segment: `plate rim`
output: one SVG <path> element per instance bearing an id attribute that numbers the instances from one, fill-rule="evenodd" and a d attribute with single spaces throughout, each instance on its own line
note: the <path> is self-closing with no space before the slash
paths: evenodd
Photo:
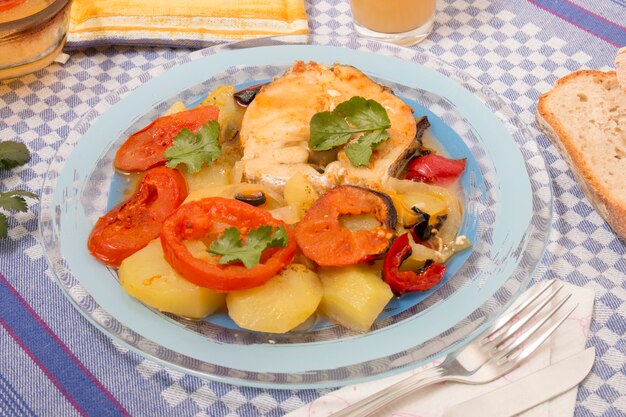
<path id="1" fill-rule="evenodd" d="M 191 62 L 197 62 L 197 59 L 193 59 L 189 56 L 195 54 L 201 57 L 200 60 L 209 57 L 213 57 L 218 54 L 213 54 L 206 56 L 202 55 L 203 51 L 210 49 L 226 49 L 227 51 L 239 49 L 237 48 L 228 48 L 234 44 L 229 44 L 227 45 L 221 45 L 194 52 L 180 59 L 174 61 L 177 61 L 172 65 L 169 63 L 162 65 L 164 69 L 162 73 L 156 76 L 150 76 L 150 82 L 151 82 L 163 77 L 166 73 L 172 73 L 172 70 L 182 65 L 186 65 Z M 99 324 L 92 316 L 87 314 L 84 310 L 68 293 L 65 286 L 59 280 L 52 260 L 48 258 L 48 261 L 53 267 L 53 271 L 55 271 L 55 277 L 64 291 L 61 291 L 70 299 L 78 310 L 93 324 L 94 324 L 109 337 L 116 337 L 116 335 L 112 335 L 110 331 Z M 214 375 L 208 375 L 200 372 L 197 376 L 206 377 L 213 379 L 231 383 L 247 385 L 256 385 L 247 381 L 242 381 L 238 378 L 221 378 Z M 148 353 L 134 346 L 130 345 L 124 340 L 118 340 L 123 344 L 127 345 L 132 349 L 137 351 L 144 356 L 149 355 L 153 359 L 163 363 L 168 366 L 176 366 L 169 362 L 163 360 L 157 357 L 152 356 Z M 334 381 L 331 383 L 325 382 L 321 384 L 316 384 L 306 383 L 304 387 L 309 388 L 313 386 L 334 386 L 338 385 L 337 382 L 343 382 L 341 381 Z M 368 379 L 378 378 L 389 374 L 391 373 L 382 373 L 380 374 L 374 375 L 370 378 L 362 378 L 346 381 L 343 383 L 351 383 Z M 285 386 L 281 384 L 280 386 L 275 386 L 264 382 L 259 385 L 266 388 L 270 385 L 274 388 L 285 388 L 292 389 L 294 385 Z M 43 230 L 43 218 L 44 214 L 43 205 L 43 200 L 40 221 L 41 230 Z M 518 290 L 519 294 L 528 284 L 530 277 L 524 283 Z M 337 46 L 319 45 L 314 46 L 325 48 L 332 48 L 341 49 Z M 543 253 L 548 242 L 544 241 L 543 249 L 539 257 L 539 261 L 543 257 Z M 48 185 L 50 178 L 48 174 L 46 174 L 44 188 Z M 409 368 L 404 367 L 393 370 L 392 373 L 396 373 Z M 363 51 L 353 50 L 352 51 L 361 53 L 372 54 L 374 53 L 370 51 Z M 183 372 L 195 374 L 194 372 L 186 368 L 182 368 Z M 295 44 L 294 46 L 302 47 L 303 46 L 311 46 L 306 44 Z M 130 95 L 137 91 L 137 87 L 128 92 Z M 122 97 L 120 101 L 129 99 L 127 94 Z M 119 90 L 112 92 L 112 95 L 120 95 Z M 85 135 L 93 128 L 94 124 L 91 124 Z M 512 141 L 515 146 L 519 146 L 513 138 L 511 137 Z M 272 39 L 280 39 L 285 37 L 281 37 L 277 38 L 265 38 L 265 40 Z M 116 103 L 115 103 L 105 112 L 109 112 Z M 536 262 L 535 269 L 538 267 L 540 262 Z M 408 61 L 411 65 L 415 65 L 415 62 Z M 100 121 L 104 114 L 103 112 L 99 117 Z M 275 45 L 265 45 L 260 47 L 271 46 L 277 46 Z M 90 115 L 86 115 L 84 119 L 88 119 Z M 480 328 L 483 328 L 488 324 L 486 323 Z M 251 41 L 246 41 L 242 43 L 248 43 Z M 46 257 L 49 257 L 46 250 Z M 479 329 L 474 332 L 476 335 Z M 550 226 L 550 222 L 548 220 L 548 226 Z M 280 45 L 283 46 L 290 46 L 289 44 L 287 45 Z M 97 110 L 93 110 L 92 112 L 97 112 Z M 385 329 L 379 329 L 384 332 Z M 478 306 L 473 308 L 480 307 L 480 303 Z M 166 68 L 169 64 L 170 68 Z M 505 310 L 503 306 L 501 310 Z M 456 322 L 451 325 L 456 325 Z M 404 49 L 403 47 L 398 49 Z M 410 51 L 413 53 L 416 51 Z M 549 198 L 552 198 L 551 194 Z M 456 83 L 453 79 L 452 81 Z M 551 202 L 550 207 L 551 209 Z"/>

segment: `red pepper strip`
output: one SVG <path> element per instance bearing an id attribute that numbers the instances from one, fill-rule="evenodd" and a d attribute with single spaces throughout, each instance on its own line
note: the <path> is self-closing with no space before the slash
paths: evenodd
<path id="1" fill-rule="evenodd" d="M 466 158 L 456 160 L 446 158 L 436 154 L 430 154 L 417 157 L 411 160 L 407 166 L 407 170 L 406 179 L 412 180 L 418 182 L 424 182 L 437 185 L 447 185 L 459 178 L 466 166 Z"/>
<path id="2" fill-rule="evenodd" d="M 194 201 L 184 204 L 165 220 L 161 228 L 161 241 L 166 259 L 171 266 L 184 277 L 195 284 L 220 292 L 236 291 L 255 287 L 263 284 L 277 274 L 294 258 L 297 246 L 292 231 L 281 221 L 276 219 L 267 211 L 237 200 L 213 197 Z M 245 236 L 249 231 L 263 225 L 284 226 L 288 236 L 287 246 L 282 248 L 271 248 L 264 251 L 260 263 L 251 268 L 247 268 L 242 264 L 228 264 L 224 265 L 213 263 L 194 257 L 184 244 L 184 240 L 198 240 L 214 235 L 218 235 L 230 227 L 235 227 Z"/>
<path id="3" fill-rule="evenodd" d="M 383 278 L 390 286 L 393 292 L 397 295 L 401 295 L 407 292 L 428 290 L 440 282 L 444 275 L 446 268 L 444 265 L 434 262 L 418 271 L 399 271 L 401 263 L 410 256 L 412 250 L 408 238 L 408 234 L 403 234 L 396 239 L 389 250 L 385 258 L 383 266 Z"/>

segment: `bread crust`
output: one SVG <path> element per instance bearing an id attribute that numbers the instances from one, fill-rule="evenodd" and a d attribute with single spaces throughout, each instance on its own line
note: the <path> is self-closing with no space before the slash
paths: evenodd
<path id="1" fill-rule="evenodd" d="M 594 82 L 602 83 L 612 78 L 616 78 L 616 71 L 579 70 L 559 79 L 553 88 L 539 97 L 536 118 L 538 126 L 559 150 L 571 170 L 586 196 L 611 227 L 622 239 L 626 239 L 626 204 L 618 200 L 616 196 L 596 174 L 583 154 L 577 148 L 574 143 L 575 139 L 570 136 L 563 125 L 566 121 L 560 119 L 551 109 L 551 96 L 558 90 L 577 78 L 588 77 Z"/>

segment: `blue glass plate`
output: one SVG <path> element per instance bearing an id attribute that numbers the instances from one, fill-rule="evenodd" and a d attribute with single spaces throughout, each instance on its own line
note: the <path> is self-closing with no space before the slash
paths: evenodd
<path id="1" fill-rule="evenodd" d="M 551 191 L 543 157 L 525 128 L 497 95 L 461 71 L 433 57 L 412 50 L 365 40 L 317 37 L 284 37 L 242 42 L 200 50 L 135 78 L 86 116 L 58 152 L 47 175 L 42 202 L 41 226 L 45 249 L 59 284 L 76 308 L 106 334 L 149 358 L 198 376 L 244 385 L 280 388 L 334 386 L 385 376 L 415 367 L 462 346 L 481 331 L 525 289 L 545 249 L 551 214 Z M 245 85 L 282 74 L 296 60 L 353 65 L 392 89 L 414 108 L 417 116 L 428 115 L 432 124 L 431 133 L 451 157 L 468 157 L 469 165 L 461 181 L 465 212 L 461 231 L 472 238 L 473 248 L 451 260 L 445 282 L 425 294 L 412 294 L 393 301 L 367 334 L 358 334 L 327 323 L 304 332 L 275 335 L 244 331 L 220 316 L 201 321 L 184 320 L 154 311 L 127 295 L 119 285 L 115 272 L 90 257 L 85 244 L 93 224 L 119 196 L 112 161 L 116 150 L 129 134 L 148 124 L 178 99 L 190 105 L 220 84 Z"/>

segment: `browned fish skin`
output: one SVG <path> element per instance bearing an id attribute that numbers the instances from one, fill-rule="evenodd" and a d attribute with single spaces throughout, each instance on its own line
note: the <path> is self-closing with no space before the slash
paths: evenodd
<path id="1" fill-rule="evenodd" d="M 354 67 L 341 65 L 325 66 L 314 62 L 304 63 L 297 60 L 288 72 L 263 88 L 249 106 L 243 119 L 240 137 L 243 149 L 243 169 L 245 181 L 261 182 L 281 188 L 295 172 L 302 171 L 318 188 L 327 189 L 342 184 L 350 184 L 379 188 L 389 175 L 393 175 L 402 161 L 418 144 L 415 140 L 416 126 L 412 109 L 388 89 L 376 83 Z M 375 149 L 369 167 L 353 167 L 343 151 L 338 152 L 337 160 L 327 165 L 324 173 L 320 173 L 307 162 L 309 158 L 309 122 L 315 113 L 332 110 L 339 104 L 355 96 L 359 96 L 377 101 L 385 108 L 391 121 L 390 138 Z"/>

